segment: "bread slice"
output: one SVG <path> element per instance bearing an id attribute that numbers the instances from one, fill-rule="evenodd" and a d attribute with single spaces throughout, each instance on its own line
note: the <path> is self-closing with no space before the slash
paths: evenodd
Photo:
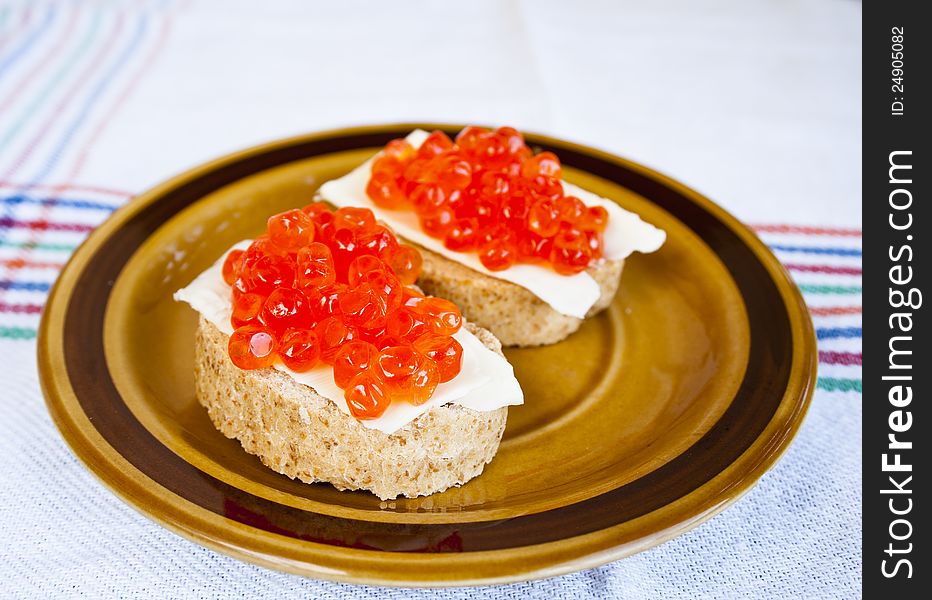
<path id="1" fill-rule="evenodd" d="M 434 408 L 391 435 L 364 426 L 311 388 L 274 369 L 244 371 L 233 365 L 228 356 L 228 336 L 202 317 L 197 328 L 195 347 L 195 375 L 197 400 L 206 408 L 213 423 L 225 436 L 239 440 L 246 452 L 256 455 L 268 467 L 291 478 L 309 483 L 328 482 L 341 490 L 368 490 L 383 500 L 432 494 L 462 484 L 479 475 L 496 454 L 506 423 L 507 407 L 487 412 L 479 412 L 452 404 Z M 465 324 L 491 350 L 501 353 L 501 345 L 492 334 L 471 324 Z"/>
<path id="2" fill-rule="evenodd" d="M 419 246 L 423 259 L 422 271 L 417 283 L 426 293 L 447 299 L 455 303 L 470 321 L 490 331 L 506 346 L 535 346 L 555 343 L 564 339 L 579 328 L 583 319 L 561 314 L 531 292 L 516 284 L 486 275 Z M 587 319 L 610 306 L 619 285 L 624 261 L 605 261 L 598 267 L 588 269 L 587 273 L 599 284 L 601 293 L 598 300 L 587 313 Z"/>

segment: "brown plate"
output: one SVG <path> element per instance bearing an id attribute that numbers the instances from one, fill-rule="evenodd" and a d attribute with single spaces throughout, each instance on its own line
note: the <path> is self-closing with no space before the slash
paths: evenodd
<path id="1" fill-rule="evenodd" d="M 325 579 L 399 585 L 461 585 L 525 580 L 593 567 L 661 543 L 711 517 L 743 494 L 780 457 L 801 423 L 815 382 L 815 340 L 803 300 L 778 262 L 750 231 L 706 198 L 661 174 L 603 152 L 543 136 L 528 135 L 529 143 L 557 152 L 565 166 L 566 178 L 637 212 L 669 233 L 660 252 L 630 258 L 614 305 L 564 342 L 543 348 L 506 351 L 526 394 L 526 405 L 512 408 L 499 454 L 480 477 L 457 489 L 422 498 L 383 502 L 365 492 L 340 492 L 325 484 L 307 485 L 276 474 L 215 430 L 194 397 L 192 345 L 196 314 L 170 297 L 235 242 L 257 234 L 269 214 L 307 203 L 321 182 L 348 172 L 383 144 L 421 124 L 353 128 L 303 136 L 243 151 L 189 171 L 136 198 L 95 231 L 66 266 L 50 296 L 39 336 L 39 367 L 50 412 L 68 443 L 91 471 L 124 500 L 169 529 L 216 550 L 269 567 Z"/>

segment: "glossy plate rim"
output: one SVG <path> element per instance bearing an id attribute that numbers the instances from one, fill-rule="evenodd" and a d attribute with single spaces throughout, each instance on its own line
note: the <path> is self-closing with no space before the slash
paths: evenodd
<path id="1" fill-rule="evenodd" d="M 817 356 L 814 330 L 802 296 L 780 263 L 750 229 L 706 197 L 661 173 L 610 153 L 543 135 L 527 133 L 528 141 L 575 156 L 578 163 L 567 163 L 586 171 L 586 162 L 605 164 L 688 202 L 684 205 L 717 221 L 732 242 L 742 244 L 771 280 L 785 312 L 793 352 L 787 361 L 787 382 L 774 411 L 758 436 L 736 459 L 703 484 L 659 509 L 607 528 L 546 543 L 504 549 L 453 553 L 402 553 L 341 547 L 301 540 L 258 529 L 211 512 L 183 498 L 148 477 L 105 441 L 83 410 L 77 396 L 94 390 L 75 389 L 69 376 L 64 339 L 65 318 L 80 275 L 105 241 L 144 209 L 150 208 L 171 191 L 196 184 L 212 173 L 246 159 L 261 159 L 300 144 L 333 141 L 337 146 L 329 152 L 364 147 L 353 140 L 402 135 L 414 128 L 457 130 L 463 125 L 427 123 L 401 123 L 342 128 L 297 136 L 248 148 L 197 166 L 135 197 L 95 230 L 73 254 L 50 292 L 39 330 L 37 348 L 40 381 L 49 412 L 66 442 L 86 467 L 115 494 L 143 514 L 180 535 L 222 553 L 270 568 L 331 581 L 400 586 L 447 586 L 499 584 L 548 577 L 595 567 L 655 546 L 706 521 L 742 496 L 782 456 L 800 427 L 815 388 Z"/>

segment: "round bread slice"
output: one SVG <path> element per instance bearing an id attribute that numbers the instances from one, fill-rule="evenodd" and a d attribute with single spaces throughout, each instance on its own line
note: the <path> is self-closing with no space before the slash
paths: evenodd
<path id="1" fill-rule="evenodd" d="M 382 500 L 427 495 L 460 485 L 479 475 L 496 454 L 506 423 L 507 407 L 487 412 L 479 412 L 453 404 L 433 408 L 392 435 L 364 426 L 313 389 L 274 369 L 241 370 L 230 361 L 228 353 L 228 336 L 202 317 L 197 328 L 195 346 L 195 375 L 197 400 L 206 408 L 213 423 L 225 436 L 239 440 L 246 452 L 256 455 L 267 466 L 277 472 L 308 483 L 327 482 L 342 490 L 369 490 Z M 501 355 L 501 345 L 491 333 L 470 323 L 465 326 L 488 347 Z"/>
<path id="2" fill-rule="evenodd" d="M 516 284 L 486 275 L 419 246 L 423 259 L 423 266 L 417 284 L 425 293 L 450 300 L 459 307 L 464 317 L 490 331 L 506 346 L 538 346 L 559 342 L 577 330 L 584 320 L 561 314 L 528 290 Z M 597 302 L 591 307 L 586 316 L 591 317 L 609 306 L 619 286 L 624 260 L 603 262 L 600 266 L 588 269 L 587 273 L 599 284 L 601 293 Z"/>

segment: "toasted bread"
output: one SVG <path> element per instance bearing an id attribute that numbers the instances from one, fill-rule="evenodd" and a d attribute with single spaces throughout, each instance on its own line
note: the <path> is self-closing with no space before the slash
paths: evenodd
<path id="1" fill-rule="evenodd" d="M 195 360 L 196 395 L 217 428 L 228 437 L 237 439 L 248 453 L 256 455 L 268 467 L 289 477 L 309 483 L 328 482 L 341 490 L 368 490 L 383 500 L 432 494 L 462 484 L 479 475 L 496 454 L 505 427 L 507 407 L 487 412 L 479 412 L 453 404 L 433 408 L 396 432 L 389 434 L 366 427 L 308 386 L 299 383 L 286 374 L 271 368 L 245 371 L 234 366 L 228 356 L 228 336 L 202 317 L 196 333 Z M 500 354 L 502 346 L 492 334 L 471 324 L 465 324 L 486 346 Z"/>
<path id="2" fill-rule="evenodd" d="M 465 318 L 491 332 L 504 346 L 535 346 L 557 343 L 579 329 L 583 319 L 561 314 L 531 292 L 516 284 L 486 275 L 419 246 L 423 259 L 423 266 L 417 284 L 428 294 L 448 299 L 458 306 Z M 600 266 L 588 269 L 587 273 L 599 284 L 601 294 L 597 302 L 591 307 L 586 316 L 591 317 L 609 306 L 619 286 L 624 260 L 603 262 Z"/>

